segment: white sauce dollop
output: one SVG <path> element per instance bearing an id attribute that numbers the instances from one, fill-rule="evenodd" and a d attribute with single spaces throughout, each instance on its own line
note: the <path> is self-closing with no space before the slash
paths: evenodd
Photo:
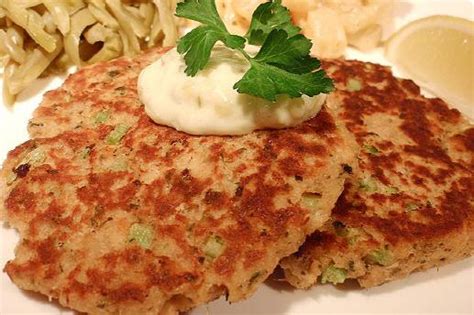
<path id="1" fill-rule="evenodd" d="M 323 94 L 312 97 L 290 98 L 284 95 L 278 97 L 275 103 L 256 97 L 239 93 L 233 89 L 233 85 L 240 80 L 249 67 L 248 63 L 240 54 L 222 46 L 216 46 L 212 52 L 210 61 L 204 70 L 198 72 L 195 77 L 188 77 L 184 71 L 186 67 L 183 57 L 174 49 L 170 50 L 158 60 L 143 70 L 138 78 L 138 91 L 140 99 L 145 106 L 145 111 L 156 123 L 172 127 L 180 131 L 195 135 L 239 135 L 246 134 L 258 129 L 271 128 L 284 128 L 297 125 L 315 116 L 319 111 L 327 96 Z"/>

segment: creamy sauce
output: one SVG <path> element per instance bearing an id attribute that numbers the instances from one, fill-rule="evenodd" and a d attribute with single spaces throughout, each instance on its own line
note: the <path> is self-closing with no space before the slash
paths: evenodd
<path id="1" fill-rule="evenodd" d="M 313 117 L 317 114 L 325 100 L 326 95 L 322 94 L 314 97 L 290 98 L 284 95 L 278 97 L 276 103 L 252 96 L 238 93 L 232 86 L 240 80 L 250 66 L 247 61 L 236 52 L 221 46 L 216 46 L 213 51 L 208 65 L 194 77 L 187 76 L 184 71 L 186 67 L 183 57 L 173 48 L 158 60 L 143 70 L 138 81 L 138 94 L 145 107 L 145 111 L 156 123 L 172 127 L 180 131 L 195 135 L 239 135 L 246 134 L 258 129 L 271 128 L 284 128 L 294 126 Z"/>

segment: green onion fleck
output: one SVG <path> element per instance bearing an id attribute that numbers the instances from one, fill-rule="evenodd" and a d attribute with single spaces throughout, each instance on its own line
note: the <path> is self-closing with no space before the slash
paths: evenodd
<path id="1" fill-rule="evenodd" d="M 80 157 L 83 159 L 85 159 L 90 155 L 91 149 L 90 147 L 85 147 L 81 152 Z"/>
<path id="2" fill-rule="evenodd" d="M 114 145 L 115 145 L 119 144 L 121 140 L 125 135 L 127 132 L 129 128 L 128 126 L 122 124 L 118 124 L 113 131 L 109 133 L 106 140 L 107 144 Z"/>
<path id="3" fill-rule="evenodd" d="M 98 113 L 97 113 L 94 118 L 94 123 L 97 124 L 101 124 L 105 122 L 109 119 L 110 113 L 107 111 L 102 111 Z"/>
<path id="4" fill-rule="evenodd" d="M 389 187 L 386 188 L 385 191 L 387 194 L 391 194 L 390 195 L 399 193 L 399 189 L 398 188 L 389 186 Z"/>
<path id="5" fill-rule="evenodd" d="M 333 222 L 333 227 L 337 236 L 341 237 L 346 239 L 349 244 L 350 245 L 354 245 L 357 241 L 360 235 L 359 229 L 357 228 L 346 227 L 344 224 L 338 221 Z"/>
<path id="6" fill-rule="evenodd" d="M 325 269 L 322 274 L 321 279 L 321 283 L 324 284 L 328 282 L 335 284 L 343 283 L 345 280 L 347 276 L 347 270 L 343 268 L 338 268 L 333 265 L 331 265 Z"/>
<path id="7" fill-rule="evenodd" d="M 409 203 L 405 205 L 405 210 L 409 212 L 413 211 L 418 210 L 419 206 L 415 203 Z"/>
<path id="8" fill-rule="evenodd" d="M 153 230 L 151 226 L 143 224 L 138 223 L 134 223 L 130 228 L 129 232 L 128 241 L 131 242 L 136 242 L 142 247 L 146 249 L 150 249 L 153 238 Z"/>
<path id="9" fill-rule="evenodd" d="M 380 152 L 375 146 L 371 145 L 364 145 L 364 148 L 366 152 L 373 155 L 377 155 L 381 153 Z"/>
<path id="10" fill-rule="evenodd" d="M 349 245 L 353 245 L 357 243 L 359 236 L 360 235 L 355 234 L 353 235 L 349 237 L 348 236 L 348 241 Z"/>
<path id="11" fill-rule="evenodd" d="M 204 245 L 203 250 L 204 254 L 208 257 L 212 259 L 213 259 L 219 256 L 223 253 L 225 245 L 224 241 L 221 237 L 217 236 L 210 236 Z"/>
<path id="12" fill-rule="evenodd" d="M 393 261 L 393 255 L 391 251 L 387 248 L 385 247 L 373 251 L 368 254 L 367 257 L 367 261 L 370 263 L 374 264 L 378 264 L 384 266 L 390 265 Z"/>
<path id="13" fill-rule="evenodd" d="M 376 180 L 372 179 L 374 178 L 369 177 L 369 178 L 359 181 L 359 189 L 366 192 L 371 193 L 372 193 L 376 192 L 378 188 Z"/>
<path id="14" fill-rule="evenodd" d="M 362 89 L 362 85 L 360 81 L 356 79 L 352 78 L 351 78 L 347 80 L 346 87 L 349 92 L 354 92 L 359 91 Z"/>
<path id="15" fill-rule="evenodd" d="M 304 208 L 314 210 L 318 209 L 318 204 L 321 198 L 321 195 L 317 193 L 304 193 L 302 196 L 301 200 L 301 204 L 302 204 Z"/>

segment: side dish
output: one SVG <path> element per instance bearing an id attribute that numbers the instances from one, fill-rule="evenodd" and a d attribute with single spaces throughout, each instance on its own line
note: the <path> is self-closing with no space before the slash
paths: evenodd
<path id="1" fill-rule="evenodd" d="M 12 104 L 16 96 L 39 77 L 52 72 L 62 72 L 72 65 L 79 67 L 89 64 L 113 59 L 123 55 L 128 56 L 135 56 L 143 50 L 159 44 L 173 45 L 177 39 L 176 26 L 164 25 L 164 21 L 168 23 L 174 23 L 174 19 L 166 16 L 166 12 L 172 12 L 176 4 L 174 1 L 158 0 L 155 5 L 151 0 L 125 2 L 118 0 L 70 0 L 66 1 L 38 0 L 17 1 L 13 0 L 2 0 L 0 4 L 0 55 L 4 60 L 3 91 L 4 101 L 8 104 Z"/>
<path id="2" fill-rule="evenodd" d="M 294 23 L 302 28 L 302 33 L 316 43 L 311 50 L 312 54 L 322 58 L 333 58 L 342 56 L 348 45 L 364 50 L 370 50 L 378 45 L 382 37 L 383 28 L 392 22 L 394 0 L 310 0 L 283 0 L 283 4 L 291 10 Z M 252 14 L 258 5 L 262 4 L 266 0 L 216 0 L 217 7 L 225 23 L 231 31 L 243 35 L 251 22 Z"/>

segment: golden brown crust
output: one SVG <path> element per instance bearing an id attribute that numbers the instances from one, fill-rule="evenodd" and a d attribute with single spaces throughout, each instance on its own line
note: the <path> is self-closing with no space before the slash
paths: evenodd
<path id="1" fill-rule="evenodd" d="M 373 64 L 354 61 L 337 60 L 324 63 L 336 83 L 337 91 L 330 96 L 328 103 L 355 136 L 361 150 L 359 157 L 359 168 L 349 180 L 332 214 L 332 222 L 323 230 L 313 235 L 300 249 L 298 253 L 281 262 L 289 281 L 295 286 L 306 287 L 314 283 L 322 272 L 330 265 L 346 270 L 348 278 L 355 278 L 364 286 L 371 286 L 405 276 L 414 270 L 421 270 L 466 257 L 473 254 L 474 214 L 474 176 L 473 172 L 474 148 L 474 129 L 456 109 L 450 109 L 441 99 L 428 99 L 421 96 L 419 88 L 411 81 L 395 79 L 388 68 Z M 394 257 L 390 261 L 374 262 L 369 255 L 382 250 Z M 349 80 L 357 80 L 361 86 L 360 90 L 352 90 Z"/>

